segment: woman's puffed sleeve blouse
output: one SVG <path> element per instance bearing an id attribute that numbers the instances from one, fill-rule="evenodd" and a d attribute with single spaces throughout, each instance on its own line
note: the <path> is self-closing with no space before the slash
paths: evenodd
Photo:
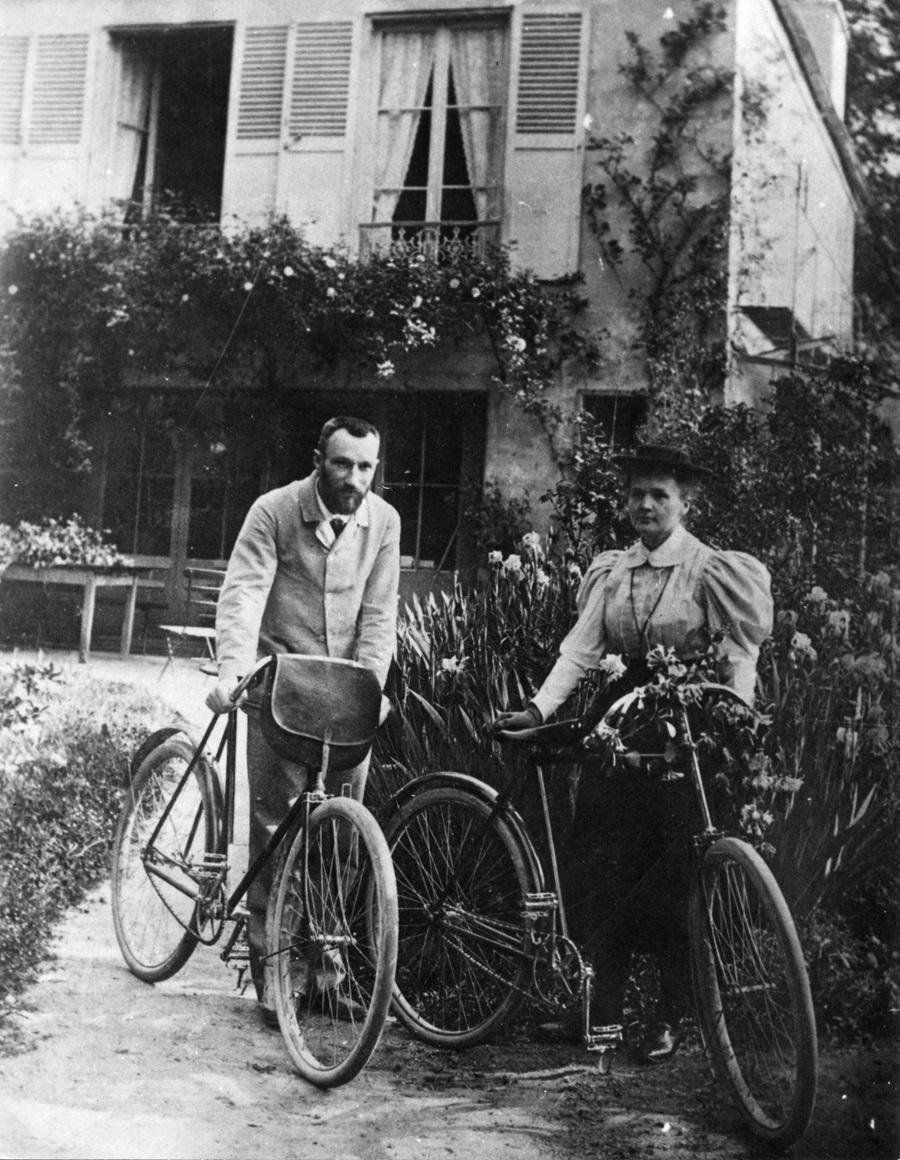
<path id="1" fill-rule="evenodd" d="M 701 585 L 710 633 L 720 631 L 724 634 L 721 648 L 722 664 L 720 678 L 751 704 L 754 699 L 756 668 L 760 644 L 772 633 L 773 609 L 769 572 L 761 562 L 749 554 L 736 551 L 719 551 L 712 553 L 702 573 Z"/>
<path id="2" fill-rule="evenodd" d="M 759 646 L 773 626 L 769 573 L 757 559 L 742 552 L 714 550 L 680 527 L 659 548 L 649 551 L 640 541 L 624 552 L 607 552 L 596 557 L 587 571 L 577 597 L 578 620 L 561 644 L 559 658 L 533 700 L 545 719 L 562 704 L 580 682 L 610 652 L 637 659 L 659 644 L 687 659 L 706 653 L 714 634 L 722 632 L 720 679 L 752 703 Z"/>

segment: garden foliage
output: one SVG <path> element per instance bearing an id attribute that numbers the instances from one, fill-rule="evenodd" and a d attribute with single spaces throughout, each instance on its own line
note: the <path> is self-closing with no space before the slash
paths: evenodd
<path id="1" fill-rule="evenodd" d="M 65 677 L 50 664 L 8 666 L 0 674 L 0 1017 L 11 1007 L 15 997 L 28 985 L 46 954 L 51 928 L 108 871 L 111 842 L 125 784 L 129 754 L 147 731 L 159 708 L 124 685 Z"/>

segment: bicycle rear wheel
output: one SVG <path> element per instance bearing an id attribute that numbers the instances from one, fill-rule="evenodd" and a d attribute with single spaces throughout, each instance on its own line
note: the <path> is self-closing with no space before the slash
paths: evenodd
<path id="1" fill-rule="evenodd" d="M 176 798 L 176 790 L 195 752 L 184 735 L 171 735 L 143 756 L 127 789 L 114 840 L 112 866 L 112 910 L 116 938 L 129 969 L 146 982 L 157 982 L 172 976 L 188 959 L 199 939 L 196 920 L 200 880 L 196 869 L 208 852 L 218 851 L 221 822 L 221 794 L 215 772 L 201 756 Z M 172 805 L 151 849 L 148 844 L 165 809 Z"/>
<path id="2" fill-rule="evenodd" d="M 691 889 L 690 906 L 692 971 L 701 1034 L 717 1075 L 732 1095 L 743 1118 L 756 1135 L 785 1147 L 800 1137 L 807 1127 L 814 1105 L 817 1077 L 817 1050 L 815 1020 L 807 974 L 793 921 L 778 884 L 761 858 L 747 843 L 732 837 L 716 840 L 705 853 Z"/>
<path id="3" fill-rule="evenodd" d="M 274 969 L 275 999 L 280 1028 L 294 1066 L 306 1080 L 321 1087 L 337 1086 L 352 1079 L 366 1064 L 377 1046 L 389 1009 L 397 956 L 397 895 L 393 867 L 383 834 L 369 811 L 351 798 L 332 798 L 315 807 L 310 817 L 307 848 L 302 827 L 292 841 L 280 870 L 269 932 L 268 955 Z"/>
<path id="4" fill-rule="evenodd" d="M 530 987 L 532 963 L 523 916 L 525 895 L 534 890 L 528 866 L 513 829 L 500 817 L 489 819 L 490 804 L 462 788 L 446 786 L 424 791 L 402 807 L 386 822 L 386 837 L 393 857 L 398 886 L 400 951 L 393 1007 L 399 1019 L 417 1038 L 441 1046 L 465 1048 L 483 1041 L 518 1008 Z"/>

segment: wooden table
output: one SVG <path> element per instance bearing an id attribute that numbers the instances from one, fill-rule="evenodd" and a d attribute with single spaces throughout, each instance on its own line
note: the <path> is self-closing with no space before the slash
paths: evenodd
<path id="1" fill-rule="evenodd" d="M 97 588 L 128 588 L 124 606 L 120 650 L 121 656 L 126 659 L 130 654 L 140 570 L 134 567 L 102 568 L 68 565 L 57 565 L 45 567 L 33 567 L 28 565 L 12 564 L 0 573 L 0 581 L 18 581 L 47 584 L 67 585 L 83 588 L 79 651 L 79 661 L 83 663 L 89 658 L 96 601 Z"/>

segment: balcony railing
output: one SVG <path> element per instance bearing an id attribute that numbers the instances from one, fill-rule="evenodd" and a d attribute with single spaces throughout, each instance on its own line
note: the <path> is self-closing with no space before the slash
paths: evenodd
<path id="1" fill-rule="evenodd" d="M 500 245 L 500 220 L 488 220 L 479 222 L 446 221 L 442 222 L 401 222 L 365 223 L 360 226 L 360 257 L 364 260 L 372 256 L 394 256 L 408 259 L 419 255 L 429 261 L 450 264 L 461 260 L 486 257 Z"/>

